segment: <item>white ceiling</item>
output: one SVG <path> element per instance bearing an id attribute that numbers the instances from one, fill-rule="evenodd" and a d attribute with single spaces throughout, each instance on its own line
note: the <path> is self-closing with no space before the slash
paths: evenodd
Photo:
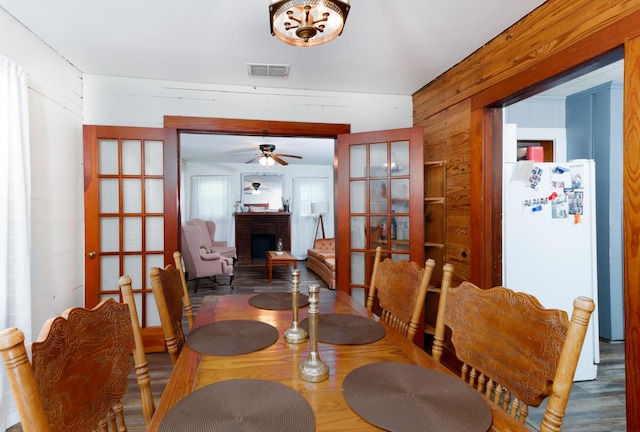
<path id="1" fill-rule="evenodd" d="M 223 161 L 232 163 L 248 161 L 259 152 L 258 148 L 259 144 L 268 143 L 275 144 L 277 153 L 294 154 L 303 156 L 303 160 L 293 159 L 284 159 L 295 164 L 328 165 L 333 165 L 334 151 L 334 140 L 303 138 L 271 138 L 244 136 L 207 135 L 199 134 L 183 134 L 181 138 L 181 158 L 187 161 L 214 162 L 219 162 Z M 565 97 L 610 81 L 623 80 L 623 71 L 624 61 L 620 60 L 574 79 L 537 95 L 539 97 Z M 217 149 L 212 152 L 212 148 Z"/>
<path id="2" fill-rule="evenodd" d="M 405 0 L 351 0 L 351 9 L 342 35 L 327 44 L 309 48 L 291 47 L 270 34 L 268 6 L 270 0 L 107 0 L 0 0 L 0 5 L 83 73 L 233 85 L 410 95 L 459 62 L 545 1 L 541 0 L 467 0 L 445 1 Z M 291 66 L 289 78 L 249 78 L 247 71 L 247 63 L 287 64 Z"/>
<path id="3" fill-rule="evenodd" d="M 298 155 L 304 159 L 288 158 L 282 158 L 287 162 L 297 165 L 333 165 L 335 149 L 335 143 L 333 139 L 294 138 L 274 137 L 265 138 L 261 137 L 230 135 L 182 134 L 180 138 L 180 158 L 188 162 L 193 161 L 204 163 L 244 163 L 252 159 L 260 153 L 259 144 L 274 144 L 276 148 L 275 153 Z M 252 164 L 258 164 L 255 160 Z"/>
<path id="4" fill-rule="evenodd" d="M 193 0 L 186 2 L 171 0 L 0 0 L 0 7 L 4 9 L 84 73 L 128 77 L 260 87 L 410 95 L 449 69 L 540 5 L 545 0 L 459 0 L 455 2 L 415 0 L 351 0 L 351 9 L 342 35 L 327 44 L 309 48 L 290 47 L 269 33 L 268 0 Z M 320 140 L 249 137 L 193 135 L 182 139 L 182 156 L 186 159 L 211 157 L 220 162 L 224 156 L 234 154 L 227 160 L 243 162 L 256 153 L 260 143 L 274 143 L 277 152 L 302 155 L 305 159 L 292 162 L 325 165 L 333 163 L 333 140 Z M 290 73 L 287 79 L 248 77 L 248 63 L 282 64 L 290 65 Z M 218 150 L 212 157 L 202 152 L 213 146 Z"/>

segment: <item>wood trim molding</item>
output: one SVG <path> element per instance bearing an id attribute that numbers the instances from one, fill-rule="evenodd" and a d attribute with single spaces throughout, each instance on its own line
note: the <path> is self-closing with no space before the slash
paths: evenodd
<path id="1" fill-rule="evenodd" d="M 640 430 L 640 372 L 640 362 L 638 358 L 640 351 L 640 296 L 638 288 L 640 284 L 640 258 L 638 232 L 640 233 L 640 75 L 640 36 L 625 43 L 624 92 L 624 113 L 623 183 L 624 187 L 623 196 L 624 214 L 623 218 L 624 246 L 624 303 L 625 325 L 625 359 L 627 430 L 632 431 Z"/>
<path id="2" fill-rule="evenodd" d="M 172 116 L 164 116 L 164 127 L 173 129 L 183 132 L 207 132 L 223 134 L 271 136 L 302 137 L 315 137 L 336 138 L 338 134 L 350 133 L 350 124 L 342 124 L 299 122 L 254 120 Z"/>

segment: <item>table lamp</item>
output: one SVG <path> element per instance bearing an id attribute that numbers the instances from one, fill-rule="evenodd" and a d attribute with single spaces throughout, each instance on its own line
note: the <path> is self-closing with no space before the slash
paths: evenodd
<path id="1" fill-rule="evenodd" d="M 329 203 L 325 201 L 321 202 L 311 203 L 311 214 L 318 214 L 319 216 L 314 237 L 314 241 L 318 235 L 318 229 L 322 226 L 322 238 L 325 239 L 325 233 L 323 221 L 323 214 L 329 212 Z"/>

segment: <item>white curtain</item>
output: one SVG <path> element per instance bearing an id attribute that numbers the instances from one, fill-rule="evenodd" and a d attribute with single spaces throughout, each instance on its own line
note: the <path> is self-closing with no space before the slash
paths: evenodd
<path id="1" fill-rule="evenodd" d="M 325 201 L 330 203 L 330 213 L 323 215 L 326 237 L 332 237 L 333 227 L 333 195 L 330 186 L 329 178 L 324 177 L 293 177 L 292 217 L 292 254 L 298 258 L 302 259 L 306 259 L 307 255 L 307 250 L 313 246 L 315 232 L 319 216 L 311 213 L 311 203 L 321 202 Z M 318 237 L 322 236 L 319 232 Z"/>
<path id="2" fill-rule="evenodd" d="M 230 176 L 226 175 L 220 176 L 215 175 L 211 176 L 205 175 L 200 176 L 193 176 L 191 179 L 190 219 L 198 218 L 215 222 L 216 226 L 215 241 L 226 241 L 230 244 L 234 244 L 232 233 L 232 213 L 230 204 L 231 202 L 231 183 Z"/>
<path id="3" fill-rule="evenodd" d="M 0 328 L 17 327 L 23 331 L 27 342 L 31 342 L 30 249 L 31 251 L 30 214 L 30 155 L 28 117 L 28 100 L 26 76 L 21 67 L 5 57 L 0 56 L 0 251 L 0 321 Z M 0 372 L 0 430 L 4 431 L 7 427 L 20 422 L 3 366 Z"/>

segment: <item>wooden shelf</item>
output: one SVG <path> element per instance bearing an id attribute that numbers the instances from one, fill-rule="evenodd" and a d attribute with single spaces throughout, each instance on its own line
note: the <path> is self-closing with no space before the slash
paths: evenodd
<path id="1" fill-rule="evenodd" d="M 436 248 L 443 249 L 445 245 L 441 243 L 427 242 L 425 242 L 424 245 L 426 247 Z"/>
<path id="2" fill-rule="evenodd" d="M 424 213 L 425 219 L 424 242 L 425 258 L 435 259 L 435 266 L 431 282 L 438 283 L 441 276 L 441 269 L 445 262 L 446 206 L 446 166 L 445 161 L 424 162 Z M 435 335 L 435 325 L 440 294 L 440 289 L 430 285 L 427 290 L 427 298 L 425 302 L 424 320 L 424 334 Z"/>
<path id="3" fill-rule="evenodd" d="M 440 204 L 444 204 L 445 198 L 443 197 L 425 197 L 424 199 L 425 203 L 430 204 L 428 203 Z"/>

